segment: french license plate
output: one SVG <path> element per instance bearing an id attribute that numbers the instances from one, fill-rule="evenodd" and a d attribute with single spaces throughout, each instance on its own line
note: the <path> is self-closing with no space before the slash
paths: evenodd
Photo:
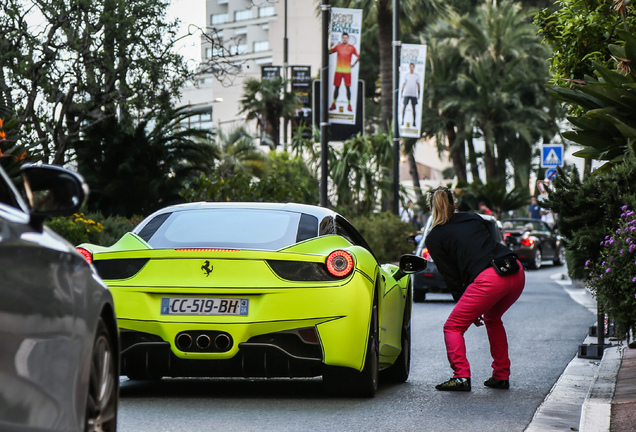
<path id="1" fill-rule="evenodd" d="M 189 297 L 163 297 L 161 303 L 161 315 L 224 315 L 247 316 L 249 307 L 249 299 L 233 298 Z"/>

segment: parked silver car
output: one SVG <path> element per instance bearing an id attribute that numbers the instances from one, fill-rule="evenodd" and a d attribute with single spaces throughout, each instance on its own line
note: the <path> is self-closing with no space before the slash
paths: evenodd
<path id="1" fill-rule="evenodd" d="M 92 268 L 70 243 L 42 224 L 47 217 L 72 214 L 78 210 L 86 198 L 87 188 L 80 176 L 61 167 L 36 165 L 22 167 L 25 201 L 4 171 L 0 166 L 0 336 L 0 431 L 116 431 L 119 382 L 119 343 L 112 297 L 107 288 Z"/>

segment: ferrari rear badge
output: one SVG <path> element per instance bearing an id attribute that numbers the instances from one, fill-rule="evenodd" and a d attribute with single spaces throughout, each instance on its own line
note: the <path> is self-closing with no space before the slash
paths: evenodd
<path id="1" fill-rule="evenodd" d="M 213 266 L 211 265 L 209 260 L 205 260 L 204 264 L 201 267 L 201 269 L 205 272 L 206 276 L 207 278 L 213 270 Z"/>

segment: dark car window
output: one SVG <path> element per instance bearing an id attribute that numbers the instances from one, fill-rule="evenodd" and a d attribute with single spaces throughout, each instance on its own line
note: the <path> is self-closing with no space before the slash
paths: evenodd
<path id="1" fill-rule="evenodd" d="M 22 209 L 16 198 L 15 194 L 9 185 L 8 185 L 4 176 L 0 176 L 0 202 L 7 205 L 18 209 Z"/>
<path id="2" fill-rule="evenodd" d="M 145 226 L 152 226 L 153 230 L 144 228 L 139 232 L 143 234 L 149 238 L 142 237 L 152 248 L 162 248 L 199 247 L 277 250 L 316 236 L 318 232 L 318 221 L 315 217 L 294 212 L 257 209 L 203 209 L 199 210 L 176 211 L 167 216 L 159 215 Z"/>

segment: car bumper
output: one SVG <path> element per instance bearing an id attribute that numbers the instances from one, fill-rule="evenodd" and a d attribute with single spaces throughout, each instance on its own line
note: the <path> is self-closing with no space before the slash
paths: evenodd
<path id="1" fill-rule="evenodd" d="M 222 295 L 217 288 L 214 292 L 197 290 L 175 293 L 175 289 L 165 290 L 110 286 L 117 310 L 118 322 L 122 335 L 122 375 L 142 364 L 156 363 L 162 375 L 175 376 L 318 376 L 323 365 L 340 366 L 361 370 L 364 362 L 374 284 L 366 276 L 356 273 L 349 281 L 335 286 L 314 286 L 310 288 L 238 289 L 230 295 Z M 249 299 L 249 314 L 243 316 L 161 315 L 161 298 L 171 296 L 199 296 L 245 298 Z M 197 345 L 197 339 L 201 336 L 211 344 L 203 349 Z M 193 342 L 191 348 L 178 341 L 188 334 Z M 221 341 L 220 346 L 216 344 L 217 339 Z"/>

